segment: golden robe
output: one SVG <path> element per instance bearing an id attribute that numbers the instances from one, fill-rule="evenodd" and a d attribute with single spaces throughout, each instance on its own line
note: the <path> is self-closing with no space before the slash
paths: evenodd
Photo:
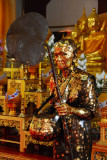
<path id="1" fill-rule="evenodd" d="M 87 58 L 88 58 L 92 61 L 104 61 L 104 57 L 105 58 L 107 59 L 107 35 L 102 31 L 98 31 L 100 32 L 96 32 L 92 34 L 85 38 L 84 43 L 84 54 L 88 55 L 87 56 Z"/>

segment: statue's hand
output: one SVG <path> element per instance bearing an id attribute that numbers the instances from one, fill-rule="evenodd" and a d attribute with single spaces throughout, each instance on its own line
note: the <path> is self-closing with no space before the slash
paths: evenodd
<path id="1" fill-rule="evenodd" d="M 59 115 L 62 116 L 69 115 L 71 112 L 71 107 L 65 103 L 59 104 L 61 103 L 56 102 L 55 105 L 56 110 L 57 109 Z"/>

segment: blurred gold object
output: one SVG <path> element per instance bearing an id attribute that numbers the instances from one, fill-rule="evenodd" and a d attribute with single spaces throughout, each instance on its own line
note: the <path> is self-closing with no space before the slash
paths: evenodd
<path id="1" fill-rule="evenodd" d="M 25 65 L 24 72 L 24 79 L 27 80 L 28 78 L 28 65 Z"/>
<path id="2" fill-rule="evenodd" d="M 75 43 L 78 49 L 80 49 L 80 44 L 81 46 L 80 39 L 80 31 L 77 25 L 77 23 L 71 32 L 71 39 L 74 40 Z"/>
<path id="3" fill-rule="evenodd" d="M 88 26 L 92 34 L 93 33 L 97 31 L 99 31 L 99 30 L 101 26 L 101 21 L 99 16 L 96 12 L 96 10 L 97 9 L 93 8 L 92 12 L 88 17 Z"/>
<path id="4" fill-rule="evenodd" d="M 105 25 L 104 27 L 106 27 L 104 29 L 107 34 L 107 13 L 101 13 L 103 14 L 99 14 L 100 20 L 101 18 L 101 23 L 103 23 L 104 21 Z"/>
<path id="5" fill-rule="evenodd" d="M 74 41 L 76 45 L 78 50 L 77 49 L 78 54 L 78 58 L 79 58 L 81 53 L 83 52 L 84 46 L 84 39 L 87 35 L 88 36 L 89 31 L 88 24 L 88 19 L 86 15 L 85 8 L 84 9 L 82 15 L 78 20 L 77 23 L 71 33 L 71 39 L 74 40 Z"/>
<path id="6" fill-rule="evenodd" d="M 19 116 L 20 117 L 25 117 L 25 113 L 24 102 L 24 98 L 22 98 L 21 101 L 21 112 Z"/>
<path id="7" fill-rule="evenodd" d="M 13 60 L 11 63 L 11 80 L 13 77 Z"/>
<path id="8" fill-rule="evenodd" d="M 5 87 L 7 83 L 7 74 L 1 70 L 0 71 L 0 95 L 4 95 L 6 91 L 6 87 Z"/>
<path id="9" fill-rule="evenodd" d="M 77 25 L 80 31 L 81 35 L 85 35 L 89 32 L 88 23 L 88 19 L 86 15 L 85 8 L 84 8 L 82 16 L 80 18 L 79 20 L 78 18 Z"/>
<path id="10" fill-rule="evenodd" d="M 82 51 L 86 55 L 87 61 L 87 71 L 92 73 L 93 71 L 96 72 L 101 72 L 105 69 L 107 68 L 106 66 L 107 52 L 107 35 L 105 31 L 105 22 L 102 23 L 102 26 L 100 18 L 96 12 L 96 10 L 97 9 L 93 8 L 92 12 L 88 17 L 88 27 L 86 32 L 86 28 L 83 32 L 82 29 L 82 25 L 79 25 L 79 19 L 78 21 L 78 25 L 80 29 L 81 33 L 81 43 L 80 54 Z M 85 14 L 85 12 L 83 12 L 83 14 L 81 18 L 80 19 L 80 23 L 83 19 L 84 24 L 83 22 L 84 25 L 86 21 L 87 22 Z M 93 69 L 94 67 L 94 71 Z"/>
<path id="11" fill-rule="evenodd" d="M 24 66 L 25 65 L 21 64 L 20 69 L 20 79 L 23 79 L 24 77 Z"/>
<path id="12" fill-rule="evenodd" d="M 87 62 L 93 65 L 93 62 L 95 67 L 95 63 L 97 67 L 99 62 L 100 66 L 101 68 L 102 66 L 102 69 L 105 61 L 104 57 L 105 58 L 107 58 L 107 46 L 106 44 L 107 40 L 107 36 L 105 32 L 103 32 L 102 28 L 100 31 L 101 26 L 100 25 L 100 18 L 97 14 L 95 9 L 94 8 L 91 14 L 88 18 L 88 26 L 90 30 L 90 32 L 89 36 L 87 36 L 84 40 L 84 54 L 86 54 L 87 58 Z"/>

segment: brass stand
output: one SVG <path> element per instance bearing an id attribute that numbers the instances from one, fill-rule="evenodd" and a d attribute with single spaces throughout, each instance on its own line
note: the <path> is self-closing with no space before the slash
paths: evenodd
<path id="1" fill-rule="evenodd" d="M 22 98 L 21 101 L 21 112 L 19 116 L 20 117 L 25 117 L 25 113 L 24 102 L 24 98 Z"/>

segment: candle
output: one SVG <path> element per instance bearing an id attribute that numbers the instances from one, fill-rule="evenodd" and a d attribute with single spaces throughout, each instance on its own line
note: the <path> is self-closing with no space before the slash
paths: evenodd
<path id="1" fill-rule="evenodd" d="M 41 61 L 39 64 L 39 86 L 41 90 Z"/>
<path id="2" fill-rule="evenodd" d="M 20 68 L 20 79 L 23 79 L 24 77 L 24 68 L 23 63 Z"/>
<path id="3" fill-rule="evenodd" d="M 13 62 L 12 60 L 11 67 L 11 80 L 13 77 Z"/>

